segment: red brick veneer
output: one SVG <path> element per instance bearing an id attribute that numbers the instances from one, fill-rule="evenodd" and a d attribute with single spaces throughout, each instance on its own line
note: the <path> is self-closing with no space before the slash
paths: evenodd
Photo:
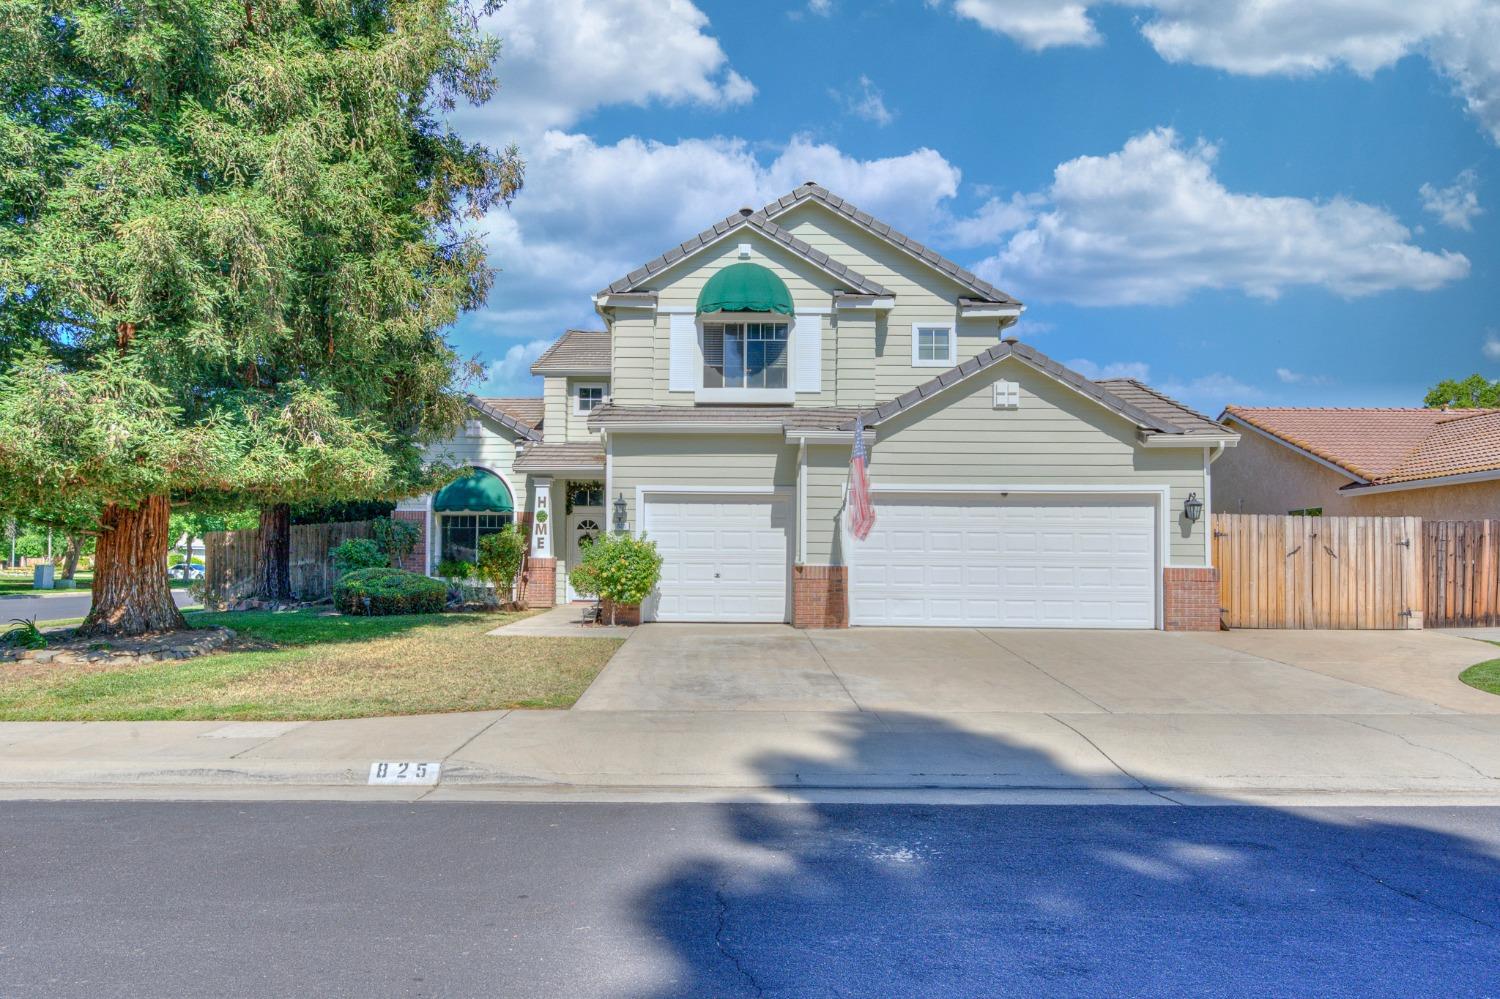
<path id="1" fill-rule="evenodd" d="M 526 608 L 542 608 L 555 606 L 556 600 L 556 558 L 546 558 L 530 557 L 527 574 L 522 587 L 521 601 Z"/>
<path id="2" fill-rule="evenodd" d="M 1164 572 L 1164 629 L 1170 631 L 1216 631 L 1220 629 L 1219 587 L 1218 574 L 1215 568 L 1166 568 Z"/>
<path id="3" fill-rule="evenodd" d="M 792 625 L 798 628 L 845 628 L 849 626 L 848 602 L 848 571 L 846 566 L 818 565 L 794 565 L 793 570 L 793 602 Z"/>
<path id="4" fill-rule="evenodd" d="M 399 520 L 412 524 L 418 532 L 418 541 L 411 551 L 401 560 L 400 567 L 409 571 L 426 574 L 427 570 L 428 541 L 426 529 L 427 515 L 424 511 L 407 511 L 395 510 L 391 515 L 393 520 Z"/>

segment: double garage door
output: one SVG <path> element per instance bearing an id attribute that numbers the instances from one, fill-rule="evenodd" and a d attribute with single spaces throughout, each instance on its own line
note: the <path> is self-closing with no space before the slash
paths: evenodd
<path id="1" fill-rule="evenodd" d="M 865 541 L 850 542 L 850 620 L 853 625 L 994 627 L 1153 628 L 1156 621 L 1158 514 L 1152 497 L 1015 496 L 878 494 L 876 526 Z M 781 622 L 788 619 L 788 581 L 796 519 L 789 495 L 647 495 L 642 523 L 664 558 L 662 581 L 648 616 L 659 621 Z"/>
<path id="2" fill-rule="evenodd" d="M 935 495 L 879 495 L 875 528 L 864 542 L 853 542 L 850 588 L 851 624 L 862 625 L 1076 628 L 1153 628 L 1156 620 L 1156 505 L 1152 498 Z"/>
<path id="3" fill-rule="evenodd" d="M 658 621 L 693 622 L 781 622 L 788 619 L 787 597 L 791 541 L 795 531 L 790 496 L 717 494 L 687 495 L 667 493 L 647 496 L 642 517 L 646 535 L 655 542 L 664 562 L 655 606 L 646 605 L 647 616 Z"/>

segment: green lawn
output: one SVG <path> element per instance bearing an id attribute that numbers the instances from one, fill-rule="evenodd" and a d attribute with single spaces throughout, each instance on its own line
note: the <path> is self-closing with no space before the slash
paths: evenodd
<path id="1" fill-rule="evenodd" d="M 1465 683 L 1480 690 L 1493 694 L 1500 695 L 1500 659 L 1494 659 L 1471 666 L 1460 675 L 1460 679 Z"/>
<path id="2" fill-rule="evenodd" d="M 88 593 L 92 583 L 92 573 L 81 571 L 75 574 L 75 586 L 71 591 L 60 588 L 52 590 L 36 590 L 33 585 L 33 576 L 29 573 L 24 576 L 11 573 L 0 574 L 0 595 L 9 594 L 24 594 L 62 592 L 75 592 Z M 169 584 L 172 589 L 182 589 L 188 586 L 189 580 L 170 579 Z"/>
<path id="3" fill-rule="evenodd" d="M 446 614 L 371 618 L 323 616 L 314 610 L 293 613 L 245 612 L 186 614 L 194 626 L 226 625 L 244 637 L 270 646 L 263 650 L 228 652 L 192 660 L 101 669 L 89 666 L 62 667 L 41 674 L 0 663 L 0 720 L 319 719 L 518 708 L 560 708 L 572 705 L 619 646 L 619 640 L 600 638 L 489 637 L 485 633 L 521 614 Z"/>

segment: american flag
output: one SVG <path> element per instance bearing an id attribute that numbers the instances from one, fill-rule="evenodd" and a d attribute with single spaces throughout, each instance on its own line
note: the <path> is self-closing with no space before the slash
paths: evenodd
<path id="1" fill-rule="evenodd" d="M 849 493 L 850 527 L 855 540 L 863 540 L 867 538 L 875 522 L 875 512 L 872 504 L 867 469 L 867 458 L 864 438 L 862 418 L 857 418 L 856 422 L 854 443 L 851 455 L 851 481 Z"/>

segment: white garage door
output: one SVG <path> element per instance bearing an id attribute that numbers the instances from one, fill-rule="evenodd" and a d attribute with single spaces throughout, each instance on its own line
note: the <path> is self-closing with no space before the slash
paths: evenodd
<path id="1" fill-rule="evenodd" d="M 647 494 L 643 520 L 646 535 L 655 541 L 663 558 L 662 577 L 656 601 L 646 607 L 647 617 L 659 621 L 739 622 L 780 622 L 787 619 L 786 598 L 790 539 L 793 535 L 790 499 L 765 495 L 752 496 Z"/>
<path id="2" fill-rule="evenodd" d="M 975 496 L 940 497 L 929 495 L 877 496 L 877 523 L 866 541 L 853 541 L 850 606 L 853 625 L 1150 628 L 1156 624 L 1156 504 L 1151 498 L 1097 497 Z"/>

